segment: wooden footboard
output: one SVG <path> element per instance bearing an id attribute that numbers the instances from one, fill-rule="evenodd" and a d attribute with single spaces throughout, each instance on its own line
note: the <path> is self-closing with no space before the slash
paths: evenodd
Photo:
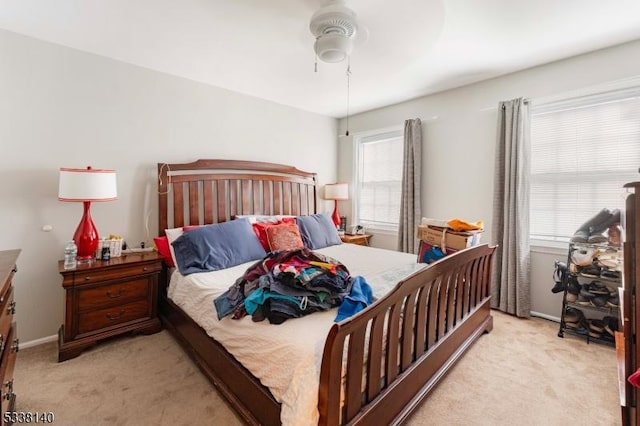
<path id="1" fill-rule="evenodd" d="M 394 424 L 403 422 L 426 395 L 479 336 L 493 327 L 490 312 L 490 283 L 492 258 L 495 248 L 483 245 L 462 251 L 439 261 L 400 282 L 390 294 L 353 318 L 333 326 L 325 345 L 321 371 L 319 395 L 320 425 L 355 424 Z"/>

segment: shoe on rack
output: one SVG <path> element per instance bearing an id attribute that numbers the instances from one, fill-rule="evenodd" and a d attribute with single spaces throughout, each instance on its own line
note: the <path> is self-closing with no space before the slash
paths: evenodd
<path id="1" fill-rule="evenodd" d="M 555 284 L 551 291 L 554 293 L 558 293 L 564 291 L 566 288 L 566 281 L 567 267 L 566 263 L 556 260 L 555 265 L 553 277 Z"/>
<path id="2" fill-rule="evenodd" d="M 593 306 L 600 308 L 606 308 L 608 303 L 609 297 L 608 295 L 597 295 L 590 301 Z"/>
<path id="3" fill-rule="evenodd" d="M 596 244 L 607 243 L 609 238 L 601 233 L 598 234 L 592 234 L 588 236 L 587 241 L 590 244 Z"/>
<path id="4" fill-rule="evenodd" d="M 579 309 L 568 307 L 565 312 L 564 319 L 565 323 L 578 323 L 584 319 L 584 315 L 582 311 Z"/>
<path id="5" fill-rule="evenodd" d="M 608 250 L 603 253 L 600 253 L 597 258 L 597 265 L 603 268 L 607 268 L 613 270 L 620 269 L 621 261 L 620 255 L 617 250 L 611 250 L 613 251 Z"/>
<path id="6" fill-rule="evenodd" d="M 605 331 L 612 336 L 614 336 L 615 331 L 619 330 L 618 320 L 616 317 L 610 316 L 606 316 L 602 318 L 604 325 L 604 327 Z"/>
<path id="7" fill-rule="evenodd" d="M 592 305 L 591 301 L 595 296 L 587 290 L 583 289 L 582 289 L 578 295 L 577 299 L 577 303 L 581 305 Z"/>
<path id="8" fill-rule="evenodd" d="M 612 224 L 620 223 L 621 215 L 619 208 L 614 210 L 610 211 L 610 217 L 601 221 L 595 222 L 590 224 L 589 229 L 589 236 L 600 234 L 607 230 Z"/>
<path id="9" fill-rule="evenodd" d="M 614 308 L 618 308 L 619 306 L 619 296 L 617 295 L 613 295 L 615 296 L 610 296 L 607 301 L 607 306 Z"/>
<path id="10" fill-rule="evenodd" d="M 597 319 L 590 319 L 588 322 L 590 330 L 592 330 L 596 332 L 601 333 L 603 332 L 605 327 L 605 323 L 601 320 Z"/>
<path id="11" fill-rule="evenodd" d="M 571 254 L 571 262 L 578 266 L 587 266 L 592 264 L 597 254 L 595 249 L 591 248 L 585 248 L 581 247 L 573 250 Z"/>
<path id="12" fill-rule="evenodd" d="M 586 266 L 580 269 L 580 274 L 586 277 L 595 278 L 599 278 L 601 274 L 601 268 L 594 263 L 590 264 L 592 265 Z"/>
<path id="13" fill-rule="evenodd" d="M 619 247 L 622 243 L 622 231 L 619 223 L 615 223 L 610 226 L 607 233 L 608 235 L 608 245 L 613 246 Z"/>
<path id="14" fill-rule="evenodd" d="M 582 224 L 576 231 L 571 239 L 571 242 L 580 242 L 584 243 L 588 242 L 588 238 L 591 233 L 592 235 L 591 229 L 598 229 L 601 227 L 600 223 L 606 223 L 610 221 L 613 215 L 609 209 L 604 208 L 599 212 L 595 215 Z"/>
<path id="15" fill-rule="evenodd" d="M 603 269 L 602 271 L 601 269 L 600 277 L 604 279 L 615 280 L 620 280 L 621 276 L 620 272 L 618 271 L 614 271 L 607 269 Z"/>
<path id="16" fill-rule="evenodd" d="M 589 291 L 592 293 L 596 295 L 608 295 L 611 293 L 610 292 L 609 288 L 605 285 L 596 280 L 590 282 L 589 285 Z"/>
<path id="17" fill-rule="evenodd" d="M 578 295 L 581 289 L 581 285 L 578 280 L 575 276 L 572 275 L 568 277 L 567 288 L 567 293 L 569 294 Z"/>

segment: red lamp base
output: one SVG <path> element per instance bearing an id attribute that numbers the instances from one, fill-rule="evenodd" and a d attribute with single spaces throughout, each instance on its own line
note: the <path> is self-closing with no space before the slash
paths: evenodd
<path id="1" fill-rule="evenodd" d="M 333 213 L 331 217 L 332 217 L 332 220 L 337 228 L 339 228 L 341 224 L 341 220 L 340 215 L 338 211 L 338 200 L 335 200 L 335 205 Z"/>
<path id="2" fill-rule="evenodd" d="M 95 258 L 95 252 L 97 248 L 99 239 L 98 231 L 90 216 L 90 202 L 86 201 L 84 203 L 84 212 L 80 222 L 74 234 L 73 239 L 78 247 L 77 258 L 78 262 L 92 262 Z"/>

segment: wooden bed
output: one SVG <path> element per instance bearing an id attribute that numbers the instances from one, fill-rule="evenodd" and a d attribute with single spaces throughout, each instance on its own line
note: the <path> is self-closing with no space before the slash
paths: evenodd
<path id="1" fill-rule="evenodd" d="M 356 424 L 371 425 L 402 423 L 477 338 L 492 329 L 489 286 L 494 247 L 482 245 L 449 256 L 399 282 L 389 294 L 358 314 L 332 327 L 325 345 L 321 368 L 318 408 L 322 425 Z M 159 192 L 159 236 L 168 228 L 223 222 L 241 214 L 300 215 L 316 213 L 316 175 L 287 166 L 269 163 L 227 160 L 199 160 L 188 164 L 158 164 Z M 280 405 L 260 382 L 166 296 L 167 277 L 165 273 L 159 296 L 159 311 L 162 322 L 209 379 L 248 424 L 280 425 Z"/>

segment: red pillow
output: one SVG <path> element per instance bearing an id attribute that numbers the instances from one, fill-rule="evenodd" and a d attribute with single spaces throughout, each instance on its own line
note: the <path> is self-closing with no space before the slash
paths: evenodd
<path id="1" fill-rule="evenodd" d="M 304 247 L 304 245 L 297 224 L 290 224 L 285 223 L 266 228 L 266 233 L 270 251 L 287 250 Z"/>
<path id="2" fill-rule="evenodd" d="M 266 252 L 270 251 L 269 244 L 266 232 L 266 229 L 270 227 L 276 226 L 280 224 L 296 224 L 295 217 L 285 217 L 278 221 L 273 223 L 269 222 L 260 222 L 252 224 L 252 227 L 261 244 Z"/>
<path id="3" fill-rule="evenodd" d="M 174 267 L 175 265 L 170 251 L 168 239 L 165 235 L 164 237 L 154 237 L 154 242 L 158 252 L 164 259 L 165 263 L 170 267 Z"/>

